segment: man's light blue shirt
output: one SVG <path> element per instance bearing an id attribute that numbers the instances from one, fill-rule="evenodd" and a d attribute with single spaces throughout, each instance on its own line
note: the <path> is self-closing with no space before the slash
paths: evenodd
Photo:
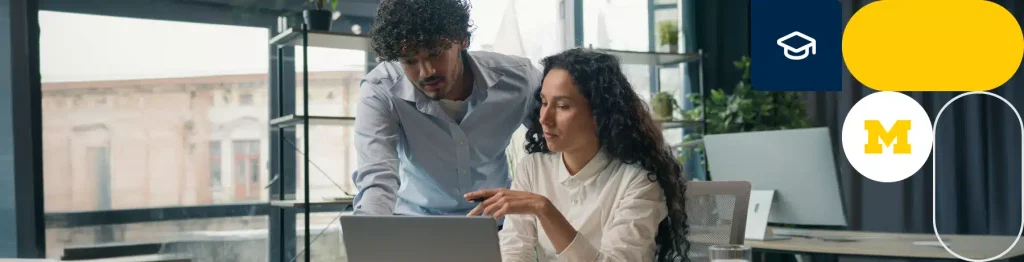
<path id="1" fill-rule="evenodd" d="M 461 122 L 453 120 L 442 108 L 438 101 L 428 98 L 407 79 L 400 64 L 393 62 L 383 62 L 362 79 L 355 123 L 355 145 L 358 156 L 358 169 L 353 179 L 360 191 L 355 199 L 355 214 L 378 215 L 404 214 L 413 215 L 465 215 L 476 205 L 463 199 L 464 194 L 481 189 L 508 188 L 511 180 L 505 151 L 512 135 L 524 121 L 528 109 L 533 102 L 533 94 L 541 84 L 541 73 L 525 58 L 486 52 L 466 52 L 468 64 L 474 75 L 473 91 L 467 99 L 468 110 Z"/>

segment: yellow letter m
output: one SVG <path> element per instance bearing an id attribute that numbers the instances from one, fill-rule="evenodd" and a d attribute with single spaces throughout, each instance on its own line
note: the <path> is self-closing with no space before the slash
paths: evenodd
<path id="1" fill-rule="evenodd" d="M 894 154 L 911 154 L 911 147 L 907 140 L 908 132 L 911 128 L 911 120 L 897 120 L 890 130 L 886 130 L 879 120 L 865 120 L 864 127 L 867 132 L 868 141 L 865 145 L 865 154 L 881 154 L 883 151 L 883 146 L 880 142 L 884 142 L 886 146 L 892 146 Z M 895 139 L 895 144 L 892 143 Z"/>

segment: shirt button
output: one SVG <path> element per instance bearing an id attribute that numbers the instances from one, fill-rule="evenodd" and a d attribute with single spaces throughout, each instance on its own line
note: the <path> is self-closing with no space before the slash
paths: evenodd
<path id="1" fill-rule="evenodd" d="M 572 201 L 574 205 L 579 205 L 580 201 L 578 200 L 574 200 Z"/>
<path id="2" fill-rule="evenodd" d="M 460 145 L 464 145 L 464 141 L 460 141 L 459 143 Z"/>

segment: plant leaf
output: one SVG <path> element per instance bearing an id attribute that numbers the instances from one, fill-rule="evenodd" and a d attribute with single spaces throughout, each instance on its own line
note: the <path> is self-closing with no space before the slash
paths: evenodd
<path id="1" fill-rule="evenodd" d="M 721 89 L 712 89 L 709 98 L 703 101 L 699 94 L 690 94 L 688 98 L 694 106 L 685 111 L 687 115 L 695 119 L 701 117 L 706 109 L 706 133 L 725 133 L 798 128 L 810 126 L 811 122 L 807 119 L 804 101 L 800 93 L 794 92 L 765 92 L 753 90 L 749 80 L 749 75 L 751 64 L 749 57 L 744 56 L 732 63 L 736 68 L 742 71 L 742 77 L 735 85 L 731 92 L 726 92 Z"/>

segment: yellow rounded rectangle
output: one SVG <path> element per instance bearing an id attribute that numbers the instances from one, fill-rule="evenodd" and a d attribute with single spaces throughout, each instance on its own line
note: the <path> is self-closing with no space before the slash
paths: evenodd
<path id="1" fill-rule="evenodd" d="M 842 51 L 846 65 L 853 76 L 867 87 L 881 91 L 984 91 L 993 89 L 1005 83 L 1015 74 L 1024 55 L 1024 36 L 1018 23 L 1012 14 L 998 4 L 982 0 L 881 0 L 864 6 L 850 19 L 844 31 Z"/>

